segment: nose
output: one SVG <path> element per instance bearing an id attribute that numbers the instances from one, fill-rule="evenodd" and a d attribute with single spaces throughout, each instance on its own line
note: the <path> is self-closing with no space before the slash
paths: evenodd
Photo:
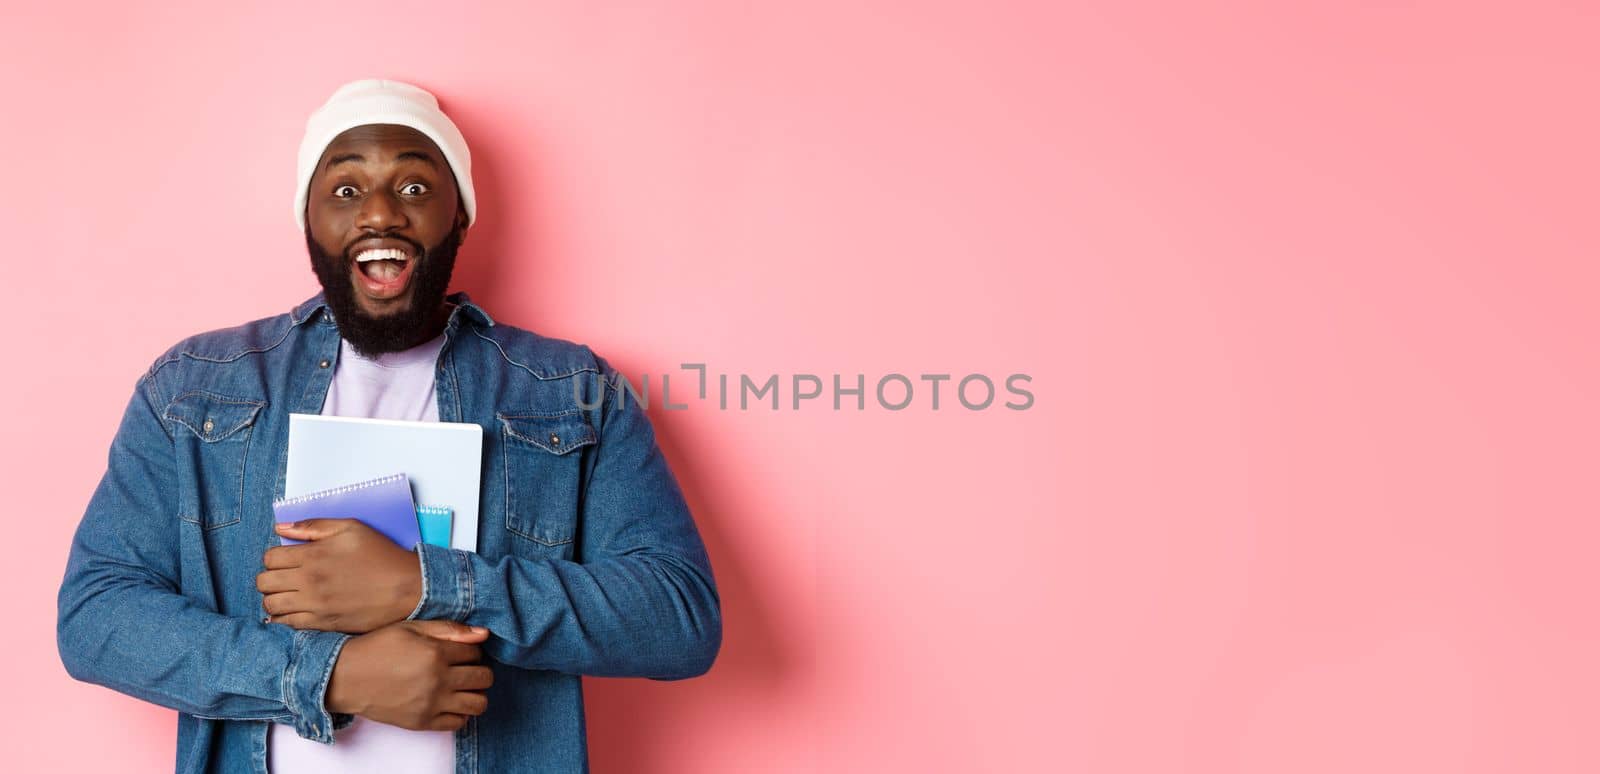
<path id="1" fill-rule="evenodd" d="M 357 226 L 363 230 L 385 232 L 403 228 L 408 225 L 408 221 L 396 196 L 391 191 L 379 191 L 366 197 L 358 214 Z"/>

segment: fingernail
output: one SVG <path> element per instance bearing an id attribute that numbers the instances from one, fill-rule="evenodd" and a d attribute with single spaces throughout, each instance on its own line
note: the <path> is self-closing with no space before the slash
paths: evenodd
<path id="1" fill-rule="evenodd" d="M 483 634 L 488 632 L 487 627 L 477 626 L 472 626 L 471 629 L 474 633 L 479 634 Z"/>

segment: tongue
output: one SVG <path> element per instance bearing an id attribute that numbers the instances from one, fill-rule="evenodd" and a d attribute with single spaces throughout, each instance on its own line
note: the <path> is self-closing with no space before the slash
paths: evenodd
<path id="1" fill-rule="evenodd" d="M 381 281 L 389 281 L 398 277 L 403 269 L 403 262 L 391 260 L 375 260 L 365 262 L 361 264 L 362 271 L 370 278 Z"/>

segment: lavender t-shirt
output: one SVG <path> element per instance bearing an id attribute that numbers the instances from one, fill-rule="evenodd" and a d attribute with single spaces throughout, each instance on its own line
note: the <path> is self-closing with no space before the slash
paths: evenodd
<path id="1" fill-rule="evenodd" d="M 290 727 L 269 723 L 269 769 L 275 774 L 322 774 L 371 772 L 375 774 L 447 774 L 454 771 L 454 740 L 452 732 L 412 731 L 357 717 L 352 724 L 336 732 L 334 745 L 326 745 L 299 737 Z M 335 373 L 321 411 L 322 415 L 429 421 L 438 421 L 434 369 L 445 338 L 443 334 L 432 340 L 407 350 L 368 358 L 357 353 L 347 342 L 342 341 Z"/>

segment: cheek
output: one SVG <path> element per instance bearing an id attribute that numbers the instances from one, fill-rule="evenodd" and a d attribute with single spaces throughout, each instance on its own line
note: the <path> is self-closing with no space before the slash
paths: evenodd
<path id="1" fill-rule="evenodd" d="M 343 245 L 342 236 L 344 232 L 339 226 L 337 220 L 319 215 L 315 220 L 308 220 L 307 228 L 312 238 L 323 251 L 331 256 L 338 257 L 342 255 Z"/>
<path id="2" fill-rule="evenodd" d="M 333 253 L 332 248 L 342 249 L 345 237 L 353 222 L 353 213 L 345 208 L 322 203 L 309 206 L 306 215 L 307 228 L 314 239 L 326 249 Z"/>
<path id="3" fill-rule="evenodd" d="M 313 236 L 316 240 L 319 247 L 322 251 L 326 260 L 331 263 L 338 263 L 343 261 L 342 250 L 337 246 L 337 242 L 314 234 Z"/>
<path id="4" fill-rule="evenodd" d="M 431 234 L 436 240 L 441 238 L 454 228 L 456 219 L 460 205 L 458 195 L 453 190 L 444 192 L 431 200 L 422 214 L 426 219 Z"/>
<path id="5" fill-rule="evenodd" d="M 430 206 L 415 213 L 412 221 L 419 226 L 419 236 L 424 237 L 424 242 L 428 244 L 436 244 L 445 237 L 454 226 L 454 211 L 437 206 Z"/>

